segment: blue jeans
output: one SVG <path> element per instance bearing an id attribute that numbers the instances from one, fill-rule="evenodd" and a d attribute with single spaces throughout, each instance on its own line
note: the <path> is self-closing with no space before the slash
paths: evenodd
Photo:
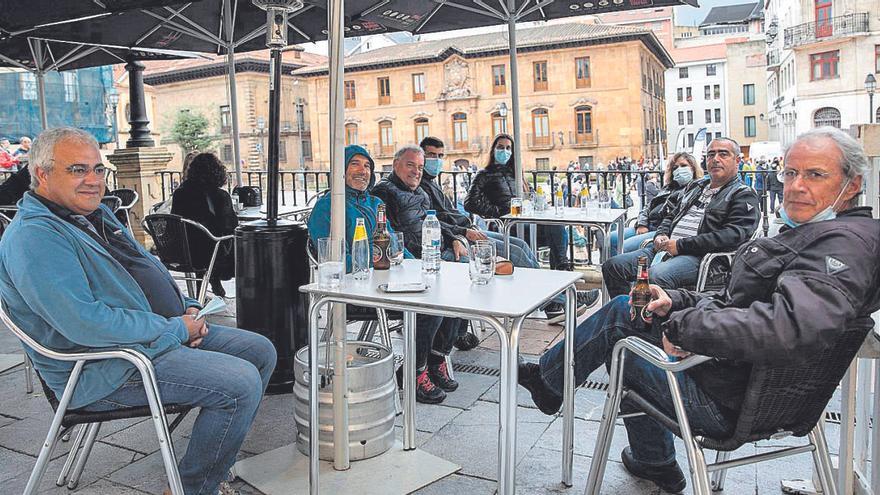
<path id="1" fill-rule="evenodd" d="M 538 225 L 537 232 L 537 241 L 539 245 L 547 245 L 550 250 L 550 264 L 552 269 L 558 269 L 569 262 L 568 257 L 568 246 L 569 238 L 567 228 L 560 225 Z M 526 225 L 523 231 L 525 240 L 529 238 L 531 225 Z"/>
<path id="2" fill-rule="evenodd" d="M 584 383 L 593 371 L 610 360 L 612 350 L 615 343 L 626 336 L 638 335 L 655 339 L 659 332 L 659 322 L 652 329 L 638 330 L 633 328 L 630 313 L 629 296 L 618 296 L 576 328 L 574 348 L 574 378 L 576 387 Z M 728 437 L 735 427 L 732 412 L 725 411 L 701 390 L 693 379 L 685 372 L 676 374 L 693 434 L 714 437 Z M 672 433 L 647 415 L 624 419 L 630 445 L 634 458 L 641 463 L 652 465 L 670 464 L 676 458 Z M 638 393 L 668 415 L 675 417 L 674 409 L 665 371 L 650 365 L 647 361 L 630 353 L 626 358 L 623 374 L 624 386 Z M 561 398 L 563 393 L 564 340 L 544 353 L 540 360 L 541 375 L 545 385 Z M 632 405 L 624 401 L 620 409 L 624 414 L 636 411 Z"/>
<path id="3" fill-rule="evenodd" d="M 614 253 L 616 252 L 618 241 L 618 232 L 615 228 L 611 233 L 609 238 L 610 240 L 611 252 Z M 625 241 L 636 235 L 636 229 L 632 227 L 625 227 L 624 232 L 624 237 Z"/>
<path id="4" fill-rule="evenodd" d="M 650 231 L 643 234 L 634 235 L 630 237 L 626 237 L 623 245 L 624 253 L 632 252 L 641 249 L 641 244 L 646 240 L 652 240 L 657 233 L 653 231 Z"/>
<path id="5" fill-rule="evenodd" d="M 510 260 L 515 267 L 532 268 L 540 268 L 540 265 L 535 255 L 527 242 L 515 236 L 511 235 L 509 240 L 510 246 Z M 500 233 L 489 231 L 481 231 L 496 244 L 496 253 L 500 256 L 505 256 L 504 245 L 504 235 Z"/>
<path id="6" fill-rule="evenodd" d="M 243 441 L 254 419 L 262 397 L 276 363 L 276 352 L 272 343 L 265 337 L 248 331 L 212 324 L 198 349 L 183 346 L 153 359 L 160 395 L 164 403 L 185 404 L 201 408 L 193 426 L 191 437 L 186 453 L 178 463 L 185 494 L 216 494 L 220 482 L 225 480 Z M 148 404 L 140 375 L 136 374 L 112 394 L 86 407 L 93 411 L 110 410 L 123 407 L 143 406 Z"/>
<path id="7" fill-rule="evenodd" d="M 638 257 L 647 256 L 649 265 L 654 258 L 655 252 L 652 245 L 632 252 L 625 253 L 612 257 L 602 265 L 603 278 L 610 297 L 628 294 L 632 283 L 636 278 L 638 270 Z M 681 288 L 694 287 L 697 281 L 700 262 L 700 257 L 688 255 L 678 255 L 649 268 L 650 282 L 665 288 Z"/>

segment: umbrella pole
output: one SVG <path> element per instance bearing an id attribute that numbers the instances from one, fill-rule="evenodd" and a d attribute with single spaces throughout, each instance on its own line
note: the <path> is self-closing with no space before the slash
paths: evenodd
<path id="1" fill-rule="evenodd" d="M 38 69 L 35 73 L 36 80 L 39 97 L 39 105 L 41 128 L 44 130 L 48 129 L 47 107 L 46 102 L 45 79 L 45 74 L 42 69 Z"/>
<path id="2" fill-rule="evenodd" d="M 344 34 L 343 28 L 344 8 L 344 0 L 329 0 L 328 5 L 329 77 L 330 84 L 329 92 L 330 110 L 329 114 L 331 197 L 331 239 L 345 239 L 345 213 L 344 146 L 343 135 L 340 131 L 344 117 L 343 92 L 344 68 L 343 48 Z M 334 450 L 334 469 L 339 470 L 346 470 L 350 468 L 348 389 L 346 370 L 346 346 L 345 305 L 335 303 L 333 320 L 335 341 L 335 352 L 333 386 Z M 345 253 L 339 253 L 339 258 L 334 254 L 333 258 L 343 260 Z M 341 166 L 343 171 L 337 170 Z"/>
<path id="3" fill-rule="evenodd" d="M 268 225 L 274 225 L 278 218 L 278 194 L 280 123 L 281 89 L 282 55 L 280 46 L 272 46 L 270 53 L 271 57 L 270 61 L 269 116 L 269 126 L 267 180 L 267 214 L 266 218 Z"/>
<path id="4" fill-rule="evenodd" d="M 237 95 L 237 89 L 235 77 L 235 65 L 234 56 L 235 46 L 233 40 L 234 36 L 233 15 L 232 10 L 233 8 L 231 0 L 224 3 L 224 25 L 226 33 L 226 39 L 229 93 L 229 98 L 231 121 L 231 134 L 230 138 L 233 154 L 234 165 L 236 176 L 236 186 L 242 186 L 241 165 L 241 156 L 239 138 L 239 129 Z"/>
<path id="5" fill-rule="evenodd" d="M 509 45 L 510 82 L 511 90 L 511 105 L 513 125 L 513 151 L 515 171 L 515 186 L 517 197 L 523 197 L 522 177 L 523 167 L 522 169 L 521 145 L 519 96 L 516 38 L 516 4 L 515 0 L 507 0 Z M 490 149 L 490 153 L 494 152 Z"/>

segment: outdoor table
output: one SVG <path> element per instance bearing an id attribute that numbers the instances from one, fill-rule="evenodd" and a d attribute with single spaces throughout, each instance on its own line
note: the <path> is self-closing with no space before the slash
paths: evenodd
<path id="1" fill-rule="evenodd" d="M 498 471 L 498 494 L 508 495 L 515 493 L 516 426 L 518 347 L 521 327 L 526 317 L 559 293 L 565 292 L 566 304 L 564 388 L 563 407 L 563 483 L 570 487 L 572 481 L 574 385 L 574 361 L 573 338 L 576 321 L 575 312 L 575 283 L 581 276 L 573 272 L 517 268 L 511 276 L 496 276 L 485 286 L 470 283 L 468 263 L 441 262 L 440 274 L 423 277 L 430 288 L 423 293 L 386 293 L 377 289 L 377 285 L 390 282 L 417 282 L 423 280 L 420 260 L 407 259 L 400 265 L 384 271 L 372 270 L 368 280 L 355 280 L 350 273 L 345 275 L 339 287 L 334 289 L 320 287 L 315 283 L 300 287 L 301 291 L 311 294 L 309 335 L 310 343 L 310 418 L 318 418 L 318 381 L 319 371 L 317 359 L 318 316 L 322 307 L 332 302 L 381 308 L 403 312 L 405 353 L 404 360 L 404 450 L 415 450 L 415 331 L 416 313 L 479 320 L 498 332 L 501 344 L 499 450 Z M 310 421 L 310 479 L 311 493 L 316 494 L 318 485 L 318 421 Z"/>
<path id="2" fill-rule="evenodd" d="M 241 208 L 237 212 L 239 222 L 258 220 L 265 218 L 266 214 L 266 205 L 261 206 L 257 206 Z M 298 206 L 288 205 L 279 205 L 278 210 L 278 217 L 281 218 L 294 217 L 305 213 L 311 211 L 312 207 L 302 205 Z"/>
<path id="3" fill-rule="evenodd" d="M 618 238 L 616 254 L 621 254 L 623 250 L 624 231 L 627 209 L 621 209 L 599 208 L 587 210 L 573 207 L 564 207 L 562 215 L 557 215 L 554 208 L 515 216 L 508 214 L 501 217 L 503 223 L 504 245 L 506 255 L 509 259 L 510 241 L 510 233 L 513 226 L 520 224 L 562 225 L 579 225 L 589 228 L 596 228 L 602 231 L 604 235 L 604 241 L 600 251 L 600 263 L 603 263 L 612 256 L 610 239 L 613 228 L 617 227 Z M 609 298 L 603 280 L 603 302 L 607 302 Z"/>

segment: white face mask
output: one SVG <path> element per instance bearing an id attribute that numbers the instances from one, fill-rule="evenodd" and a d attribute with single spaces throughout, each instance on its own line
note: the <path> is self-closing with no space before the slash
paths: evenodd
<path id="1" fill-rule="evenodd" d="M 833 203 L 821 211 L 805 222 L 796 222 L 790 218 L 785 210 L 784 206 L 780 208 L 779 212 L 781 218 L 785 224 L 792 228 L 802 225 L 812 223 L 834 219 L 836 218 L 836 212 L 834 209 L 838 202 L 841 198 L 851 180 L 850 178 L 847 178 L 841 190 Z"/>
<path id="2" fill-rule="evenodd" d="M 673 178 L 679 185 L 684 186 L 691 182 L 693 178 L 693 170 L 689 167 L 678 167 L 673 172 Z"/>

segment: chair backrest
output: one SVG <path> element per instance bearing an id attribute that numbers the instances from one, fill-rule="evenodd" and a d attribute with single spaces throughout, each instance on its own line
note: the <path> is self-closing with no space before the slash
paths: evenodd
<path id="1" fill-rule="evenodd" d="M 133 207 L 139 199 L 139 195 L 135 190 L 126 188 L 120 188 L 110 192 L 109 195 L 118 197 L 121 201 L 121 205 L 120 208 L 125 209 L 129 209 Z"/>
<path id="2" fill-rule="evenodd" d="M 262 191 L 260 187 L 256 186 L 238 186 L 233 189 L 233 194 L 238 194 L 239 200 L 245 207 L 262 206 Z"/>
<path id="3" fill-rule="evenodd" d="M 111 211 L 115 213 L 121 207 L 122 203 L 121 199 L 119 197 L 111 195 L 106 195 L 101 199 L 101 203 L 108 207 Z"/>
<path id="4" fill-rule="evenodd" d="M 182 217 L 171 214 L 153 214 L 145 216 L 144 223 L 144 228 L 153 238 L 157 254 L 164 265 L 170 270 L 187 273 L 201 271 L 193 265 L 187 226 Z"/>
<path id="5" fill-rule="evenodd" d="M 0 238 L 8 227 L 11 222 L 11 220 L 9 217 L 2 213 L 0 213 Z"/>

